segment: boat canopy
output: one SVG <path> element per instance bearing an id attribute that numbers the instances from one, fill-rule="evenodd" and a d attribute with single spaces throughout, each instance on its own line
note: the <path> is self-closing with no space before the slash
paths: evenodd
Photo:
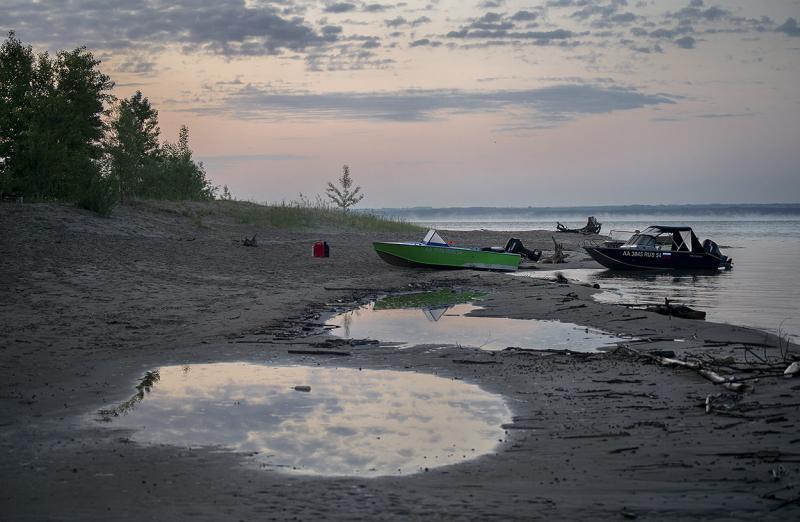
<path id="1" fill-rule="evenodd" d="M 442 246 L 450 246 L 439 234 L 435 229 L 429 229 L 422 242 L 422 243 L 427 245 Z"/>
<path id="2" fill-rule="evenodd" d="M 690 227 L 654 226 L 650 226 L 642 232 L 633 235 L 621 248 L 649 249 L 656 249 L 678 251 L 704 252 L 703 247 Z"/>

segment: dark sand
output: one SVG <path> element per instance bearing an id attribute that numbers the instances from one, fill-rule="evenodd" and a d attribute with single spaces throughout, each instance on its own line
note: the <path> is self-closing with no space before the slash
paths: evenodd
<path id="1" fill-rule="evenodd" d="M 147 207 L 120 207 L 109 220 L 65 206 L 0 204 L 0 484 L 0 520 L 253 520 L 494 519 L 793 520 L 800 516 L 800 378 L 760 377 L 749 394 L 730 393 L 688 369 L 665 368 L 624 351 L 590 355 L 504 351 L 495 354 L 453 346 L 431 353 L 420 347 L 401 351 L 390 346 L 326 344 L 350 351 L 350 358 L 289 354 L 287 349 L 316 349 L 328 339 L 317 326 L 323 314 L 353 306 L 382 292 L 455 286 L 488 292 L 481 314 L 505 317 L 557 319 L 654 340 L 629 344 L 636 350 L 674 349 L 678 357 L 734 358 L 726 364 L 746 370 L 743 343 L 767 344 L 755 350 L 781 370 L 776 338 L 761 332 L 727 325 L 671 318 L 592 301 L 592 288 L 476 271 L 423 271 L 390 267 L 373 254 L 372 239 L 399 239 L 396 235 L 327 231 L 297 233 L 249 227 L 206 217 L 202 226 L 179 213 Z M 129 440 L 130 433 L 88 421 L 93 410 L 127 399 L 145 371 L 163 365 L 218 361 L 293 363 L 415 371 L 462 379 L 504 396 L 516 417 L 497 453 L 460 464 L 402 477 L 326 479 L 259 471 L 246 456 L 214 448 L 137 445 Z M 512 233 L 532 248 L 551 249 L 551 234 L 573 251 L 568 266 L 595 266 L 576 250 L 583 237 L 549 232 Z M 510 234 L 491 232 L 452 232 L 447 238 L 463 244 L 503 244 Z M 311 258 L 311 242 L 325 238 L 332 247 L 330 259 Z M 240 238 L 258 232 L 258 248 L 241 247 Z M 494 361 L 499 364 L 463 364 L 463 360 Z M 705 399 L 718 395 L 708 413 Z"/>

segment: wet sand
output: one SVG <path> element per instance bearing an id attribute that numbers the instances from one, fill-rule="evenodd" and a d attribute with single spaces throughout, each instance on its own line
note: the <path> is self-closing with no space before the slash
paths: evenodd
<path id="1" fill-rule="evenodd" d="M 689 369 L 661 366 L 624 348 L 602 354 L 536 353 L 511 349 L 493 353 L 461 347 L 395 349 L 390 345 L 342 343 L 324 334 L 321 325 L 326 314 L 351 308 L 385 292 L 454 287 L 487 292 L 479 316 L 558 319 L 641 339 L 626 345 L 636 351 L 673 350 L 677 359 L 692 356 L 726 362 L 716 370 L 749 378 L 784 368 L 774 335 L 734 326 L 673 318 L 592 301 L 593 288 L 477 271 L 423 271 L 386 266 L 372 251 L 370 241 L 402 239 L 398 235 L 318 230 L 299 233 L 247 226 L 208 216 L 199 221 L 168 207 L 119 207 L 109 220 L 64 205 L 0 205 L 0 453 L 0 511 L 4 520 L 243 520 L 506 519 L 790 520 L 800 513 L 800 380 L 762 375 L 747 394 L 728 392 Z M 409 476 L 373 478 L 314 478 L 257 470 L 247 456 L 216 448 L 138 445 L 130 440 L 131 432 L 97 425 L 89 415 L 99 408 L 125 400 L 146 371 L 162 365 L 230 361 L 403 370 L 460 379 L 504 396 L 515 417 L 495 454 Z M 530 248 L 551 249 L 553 235 L 571 252 L 570 262 L 557 268 L 596 266 L 577 250 L 582 236 L 541 231 L 506 234 L 497 232 L 451 232 L 446 237 L 460 244 L 501 245 L 513 234 Z M 331 258 L 311 258 L 311 243 L 321 238 L 330 242 Z M 350 352 L 348 358 L 288 353 L 329 348 Z M 258 248 L 241 247 L 241 238 L 257 233 Z"/>

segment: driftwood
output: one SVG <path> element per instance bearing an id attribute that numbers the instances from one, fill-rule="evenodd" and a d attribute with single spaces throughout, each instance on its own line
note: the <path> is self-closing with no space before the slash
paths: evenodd
<path id="1" fill-rule="evenodd" d="M 653 312 L 663 315 L 672 316 L 689 319 L 705 319 L 706 315 L 706 312 L 693 309 L 687 306 L 671 304 L 666 297 L 664 305 L 650 305 L 645 308 L 646 311 Z"/>
<path id="2" fill-rule="evenodd" d="M 256 235 L 255 233 L 251 238 L 245 237 L 243 240 L 243 246 L 250 247 L 255 247 L 257 246 Z"/>
<path id="3" fill-rule="evenodd" d="M 352 354 L 346 351 L 326 350 L 311 350 L 293 349 L 289 349 L 286 353 L 293 354 L 303 355 L 340 356 L 349 356 Z"/>
<path id="4" fill-rule="evenodd" d="M 624 345 L 620 347 L 636 355 L 653 361 L 665 366 L 676 366 L 694 370 L 703 377 L 731 391 L 737 392 L 741 393 L 752 389 L 751 385 L 740 382 L 736 382 L 734 378 L 721 376 L 715 372 L 704 367 L 702 363 L 693 361 L 687 361 L 655 355 L 650 353 L 641 352 Z"/>
<path id="5" fill-rule="evenodd" d="M 595 217 L 590 216 L 587 223 L 584 227 L 577 229 L 571 229 L 565 226 L 559 222 L 557 222 L 557 231 L 561 232 L 570 233 L 578 233 L 586 235 L 593 234 L 597 234 L 600 232 L 602 224 L 597 221 Z"/>
<path id="6" fill-rule="evenodd" d="M 541 263 L 552 263 L 550 264 L 564 263 L 567 256 L 563 251 L 563 244 L 557 243 L 554 237 L 550 236 L 554 244 L 554 252 L 552 255 L 545 258 L 541 260 Z"/>

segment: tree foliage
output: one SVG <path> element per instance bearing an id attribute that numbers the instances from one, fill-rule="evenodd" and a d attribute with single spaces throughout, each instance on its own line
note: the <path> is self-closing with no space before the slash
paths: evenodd
<path id="1" fill-rule="evenodd" d="M 342 174 L 338 180 L 339 186 L 335 186 L 332 182 L 327 182 L 326 194 L 329 199 L 338 207 L 345 211 L 358 203 L 365 197 L 361 192 L 361 187 L 357 186 L 353 189 L 353 181 L 350 175 L 349 165 L 344 165 Z"/>
<path id="2" fill-rule="evenodd" d="M 100 62 L 84 47 L 69 51 L 60 51 L 53 59 L 46 53 L 35 55 L 31 47 L 23 45 L 12 30 L 0 48 L 0 191 L 24 193 L 28 199 L 72 201 L 103 214 L 108 214 L 116 201 L 140 197 L 168 199 L 212 199 L 215 190 L 208 181 L 202 164 L 195 162 L 188 144 L 188 129 L 183 126 L 177 144 L 159 143 L 158 113 L 140 91 L 120 101 L 110 110 L 115 101 L 110 92 L 114 84 L 99 68 Z"/>
<path id="3" fill-rule="evenodd" d="M 110 78 L 99 70 L 99 62 L 84 48 L 60 52 L 52 59 L 46 52 L 35 56 L 30 46 L 23 46 L 12 31 L 0 49 L 0 182 L 4 189 L 25 193 L 39 199 L 73 199 L 102 181 L 100 160 L 103 154 L 102 139 L 105 133 L 104 106 L 112 98 L 108 92 L 114 86 Z"/>
<path id="4" fill-rule="evenodd" d="M 124 202 L 142 193 L 153 180 L 147 179 L 155 177 L 160 157 L 158 113 L 139 90 L 132 97 L 120 101 L 110 125 L 111 129 L 110 139 L 107 144 L 108 159 L 110 168 L 118 187 L 120 200 Z"/>

